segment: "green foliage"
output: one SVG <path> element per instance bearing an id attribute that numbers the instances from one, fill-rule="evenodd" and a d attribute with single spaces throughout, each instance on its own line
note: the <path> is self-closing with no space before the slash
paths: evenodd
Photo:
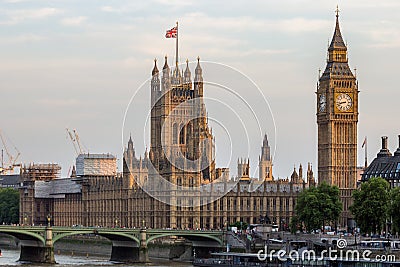
<path id="1" fill-rule="evenodd" d="M 298 222 L 295 224 L 303 223 L 308 231 L 319 229 L 324 225 L 337 221 L 342 210 L 342 204 L 339 197 L 339 188 L 336 186 L 331 186 L 324 182 L 315 187 L 311 187 L 300 193 L 297 202 L 295 209 Z M 296 229 L 291 229 L 295 231 Z"/>
<path id="2" fill-rule="evenodd" d="M 296 230 L 302 230 L 301 223 L 299 222 L 299 218 L 297 216 L 293 216 L 290 221 L 289 226 L 290 231 L 293 235 L 294 234 L 298 231 Z"/>
<path id="3" fill-rule="evenodd" d="M 11 224 L 18 223 L 19 219 L 19 191 L 11 188 L 0 188 L 0 224 Z"/>
<path id="4" fill-rule="evenodd" d="M 397 188 L 392 189 L 390 193 L 391 204 L 389 210 L 390 215 L 392 219 L 392 233 L 400 232 L 400 187 L 395 187 Z"/>
<path id="5" fill-rule="evenodd" d="M 378 177 L 380 178 L 372 178 L 361 184 L 361 188 L 353 192 L 353 196 L 354 202 L 350 209 L 358 225 L 363 233 L 378 233 L 384 228 L 390 207 L 390 202 L 389 183 L 385 179 Z"/>

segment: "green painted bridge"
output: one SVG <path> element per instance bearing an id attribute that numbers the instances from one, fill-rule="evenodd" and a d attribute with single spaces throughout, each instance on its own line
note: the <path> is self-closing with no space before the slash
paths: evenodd
<path id="1" fill-rule="evenodd" d="M 0 226 L 0 233 L 9 235 L 15 237 L 20 241 L 21 247 L 20 261 L 26 261 L 44 263 L 54 263 L 54 243 L 63 238 L 76 235 L 95 235 L 104 237 L 110 240 L 112 243 L 111 261 L 126 262 L 138 262 L 142 263 L 149 262 L 148 255 L 148 243 L 159 238 L 174 236 L 182 237 L 192 242 L 192 247 L 219 247 L 223 246 L 225 235 L 223 231 L 172 230 L 160 229 L 139 229 L 117 228 L 98 228 L 76 227 L 40 227 L 18 226 Z"/>

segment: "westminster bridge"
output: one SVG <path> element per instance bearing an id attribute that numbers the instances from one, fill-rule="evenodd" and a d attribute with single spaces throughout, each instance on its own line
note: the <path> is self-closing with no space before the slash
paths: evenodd
<path id="1" fill-rule="evenodd" d="M 112 243 L 111 261 L 122 262 L 133 262 L 144 263 L 149 262 L 148 253 L 148 243 L 158 238 L 173 236 L 182 237 L 192 242 L 192 247 L 220 247 L 224 245 L 225 231 L 219 231 L 182 230 L 168 229 L 145 229 L 115 228 L 71 227 L 56 227 L 4 226 L 0 227 L 0 233 L 12 236 L 20 241 L 21 246 L 20 261 L 25 261 L 43 263 L 55 263 L 54 254 L 54 243 L 63 238 L 76 235 L 95 235 L 104 237 L 110 240 Z"/>

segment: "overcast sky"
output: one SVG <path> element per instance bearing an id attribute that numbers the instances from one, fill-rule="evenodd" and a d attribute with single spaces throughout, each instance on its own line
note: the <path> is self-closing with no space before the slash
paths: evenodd
<path id="1" fill-rule="evenodd" d="M 363 164 L 364 155 L 361 146 L 364 136 L 368 136 L 370 161 L 380 149 L 380 136 L 388 134 L 391 151 L 398 147 L 397 136 L 400 132 L 398 117 L 400 113 L 400 88 L 398 84 L 400 55 L 400 2 L 396 0 L 372 1 L 368 0 L 336 1 L 203 1 L 149 0 L 145 1 L 1 0 L 0 5 L 0 127 L 8 139 L 10 150 L 14 153 L 10 140 L 21 153 L 20 160 L 25 163 L 34 162 L 53 162 L 62 164 L 64 176 L 76 158 L 74 150 L 64 128 L 76 128 L 84 145 L 93 153 L 113 153 L 120 159 L 122 155 L 122 132 L 133 134 L 143 130 L 143 126 L 134 122 L 147 114 L 148 103 L 143 102 L 143 113 L 130 114 L 127 129 L 122 130 L 123 116 L 130 99 L 143 82 L 150 77 L 154 57 L 159 59 L 159 69 L 165 54 L 169 55 L 171 66 L 174 53 L 174 41 L 164 37 L 166 31 L 179 21 L 180 61 L 200 59 L 231 66 L 251 78 L 268 100 L 275 120 L 276 129 L 249 129 L 249 132 L 266 131 L 271 138 L 271 145 L 276 148 L 274 156 L 274 177 L 290 176 L 294 165 L 312 163 L 316 168 L 316 85 L 319 68 L 325 69 L 327 48 L 334 30 L 336 4 L 340 9 L 340 23 L 343 36 L 348 45 L 350 68 L 356 68 L 360 91 L 359 118 L 359 164 Z M 258 132 L 250 142 L 255 150 L 249 154 L 254 173 L 262 140 Z M 217 136 L 217 158 L 224 159 L 229 149 L 218 144 Z M 138 153 L 143 153 L 146 145 L 143 140 L 134 140 Z M 209 107 L 209 114 L 212 118 L 218 111 L 218 107 Z M 256 91 L 249 90 L 248 99 L 257 99 Z M 204 78 L 212 76 L 210 70 L 203 66 Z M 234 161 L 239 157 L 248 155 L 231 155 Z M 226 161 L 217 159 L 217 163 L 224 165 Z"/>

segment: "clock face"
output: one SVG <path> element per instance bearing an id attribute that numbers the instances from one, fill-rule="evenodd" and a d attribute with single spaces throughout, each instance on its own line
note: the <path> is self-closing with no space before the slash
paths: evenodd
<path id="1" fill-rule="evenodd" d="M 336 98 L 336 107 L 341 111 L 349 111 L 352 106 L 352 99 L 348 94 L 344 93 L 340 93 Z"/>
<path id="2" fill-rule="evenodd" d="M 320 112 L 324 112 L 326 109 L 326 98 L 325 94 L 321 94 L 319 98 L 319 110 Z"/>

